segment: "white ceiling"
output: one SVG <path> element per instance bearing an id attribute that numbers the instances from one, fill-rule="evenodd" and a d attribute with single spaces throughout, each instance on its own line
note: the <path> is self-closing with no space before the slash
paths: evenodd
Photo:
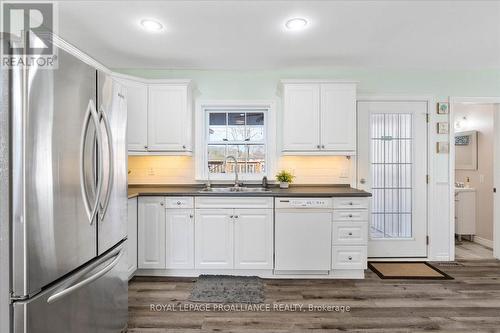
<path id="1" fill-rule="evenodd" d="M 68 1 L 59 3 L 59 32 L 61 36 L 109 67 L 116 68 L 179 68 L 202 69 L 266 69 L 319 66 L 351 67 L 455 69 L 500 68 L 500 1 L 272 1 L 227 1 Z M 307 30 L 292 33 L 284 30 L 284 21 L 295 16 L 305 17 L 311 22 Z M 141 29 L 138 22 L 144 18 L 156 18 L 167 27 L 163 33 L 150 34 Z"/>

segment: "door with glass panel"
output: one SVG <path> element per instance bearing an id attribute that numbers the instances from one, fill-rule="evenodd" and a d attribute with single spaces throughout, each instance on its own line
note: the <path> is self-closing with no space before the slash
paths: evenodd
<path id="1" fill-rule="evenodd" d="M 427 102 L 380 101 L 360 102 L 358 104 L 358 172 L 357 176 L 358 188 L 371 192 L 373 196 L 371 209 L 368 253 L 370 257 L 392 258 L 403 257 L 427 257 L 426 237 L 427 233 Z"/>

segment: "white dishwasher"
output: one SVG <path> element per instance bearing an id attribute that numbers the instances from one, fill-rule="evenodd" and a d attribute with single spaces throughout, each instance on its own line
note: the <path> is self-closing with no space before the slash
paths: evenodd
<path id="1" fill-rule="evenodd" d="M 331 268 L 332 236 L 332 222 L 333 206 L 331 198 L 275 198 L 275 274 L 328 274 Z"/>

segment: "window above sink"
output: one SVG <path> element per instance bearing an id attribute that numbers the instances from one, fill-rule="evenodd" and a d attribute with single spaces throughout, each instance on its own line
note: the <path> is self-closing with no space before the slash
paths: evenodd
<path id="1" fill-rule="evenodd" d="M 197 161 L 197 180 L 230 180 L 234 179 L 234 173 L 237 169 L 241 181 L 261 180 L 263 176 L 269 176 L 272 172 L 275 155 L 274 142 L 275 133 L 274 116 L 274 102 L 261 103 L 249 102 L 211 102 L 198 105 L 196 125 L 198 135 L 197 146 L 199 154 L 195 154 Z M 226 156 L 235 156 L 237 164 L 230 158 L 224 164 Z"/>

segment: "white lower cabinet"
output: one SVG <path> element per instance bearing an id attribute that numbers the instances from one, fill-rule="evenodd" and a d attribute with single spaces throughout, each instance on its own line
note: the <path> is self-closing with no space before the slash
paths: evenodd
<path id="1" fill-rule="evenodd" d="M 167 209 L 166 214 L 166 269 L 194 269 L 194 209 Z"/>
<path id="2" fill-rule="evenodd" d="M 239 269 L 273 269 L 273 209 L 236 209 L 234 217 L 234 268 Z"/>
<path id="3" fill-rule="evenodd" d="M 344 271 L 360 272 L 359 276 L 363 277 L 364 271 L 367 267 L 367 248 L 368 238 L 369 202 L 367 198 L 334 198 L 333 203 L 334 211 L 333 215 L 332 244 L 332 268 L 333 274 Z"/>
<path id="4" fill-rule="evenodd" d="M 138 246 L 137 248 L 138 217 L 137 219 L 138 210 L 137 197 L 128 199 L 128 230 L 127 249 L 128 267 L 127 272 L 130 279 L 134 274 L 137 269 L 137 254 Z"/>
<path id="5" fill-rule="evenodd" d="M 200 269 L 273 269 L 273 209 L 197 209 L 195 220 L 195 267 Z"/>
<path id="6" fill-rule="evenodd" d="M 233 237 L 234 226 L 233 222 L 234 216 L 232 209 L 197 209 L 195 217 L 195 256 L 196 268 L 203 269 L 229 269 L 233 268 L 233 251 L 234 235 Z"/>
<path id="7" fill-rule="evenodd" d="M 165 256 L 166 252 L 165 221 L 166 223 L 165 208 L 165 197 L 146 196 L 144 197 L 139 197 L 138 210 L 138 269 L 162 269 L 166 268 Z"/>

